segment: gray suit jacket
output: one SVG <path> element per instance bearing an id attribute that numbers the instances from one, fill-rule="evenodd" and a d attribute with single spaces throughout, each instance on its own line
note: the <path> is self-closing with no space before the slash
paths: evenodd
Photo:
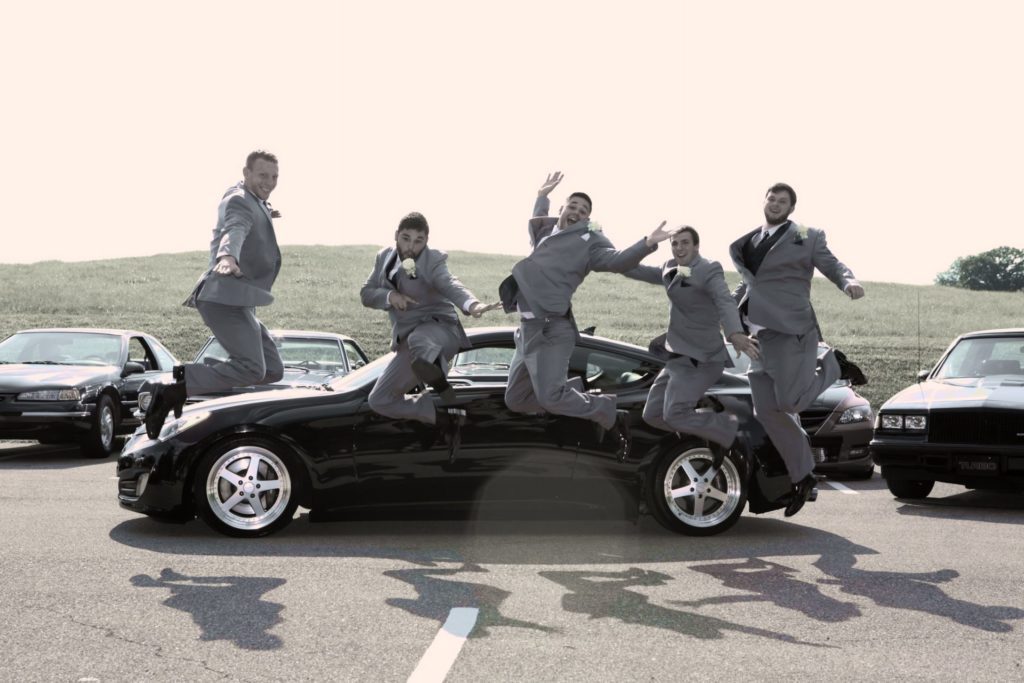
<path id="1" fill-rule="evenodd" d="M 243 188 L 240 183 L 226 191 L 218 208 L 218 219 L 210 245 L 210 258 L 208 268 L 200 277 L 184 305 L 195 307 L 196 301 L 206 301 L 229 305 L 246 307 L 270 305 L 274 298 L 270 291 L 281 268 L 281 256 L 271 218 L 257 197 Z M 242 272 L 242 277 L 216 275 L 212 271 L 219 258 L 227 255 L 234 256 Z"/>
<path id="2" fill-rule="evenodd" d="M 744 263 L 743 247 L 761 228 L 756 229 L 736 240 L 730 247 L 730 255 L 743 280 L 732 295 L 738 306 L 746 305 L 747 317 L 750 322 L 774 331 L 788 334 L 801 335 L 817 329 L 817 320 L 810 301 L 811 280 L 815 267 L 842 290 L 855 279 L 853 273 L 831 253 L 827 245 L 825 234 L 821 229 L 809 228 L 807 238 L 800 238 L 797 225 L 791 222 L 785 227 L 786 231 L 771 248 L 754 275 Z"/>
<path id="3" fill-rule="evenodd" d="M 532 253 L 513 267 L 511 280 L 506 280 L 499 291 L 504 309 L 508 314 L 516 310 L 516 298 L 522 294 L 535 316 L 566 315 L 570 309 L 572 295 L 590 271 L 624 272 L 638 265 L 644 257 L 656 250 L 657 246 L 647 247 L 644 239 L 619 252 L 602 232 L 589 230 L 589 220 L 579 221 L 547 239 L 558 222 L 557 218 L 547 216 L 551 201 L 546 197 L 538 197 L 534 209 L 534 216 L 528 224 Z"/>
<path id="4" fill-rule="evenodd" d="M 736 306 L 730 295 L 721 266 L 718 262 L 699 257 L 690 266 L 691 271 L 688 277 L 682 276 L 674 259 L 667 262 L 661 268 L 641 265 L 625 273 L 627 277 L 664 286 L 671 304 L 669 327 L 666 336 L 666 350 L 686 356 L 702 362 L 714 361 L 725 362 L 731 367 L 731 360 L 722 338 L 721 327 L 729 335 L 743 331 Z"/>
<path id="5" fill-rule="evenodd" d="M 392 246 L 378 251 L 373 269 L 360 290 L 361 303 L 367 307 L 388 311 L 392 326 L 392 351 L 397 349 L 399 339 L 404 338 L 422 322 L 431 321 L 449 323 L 454 327 L 462 348 L 470 348 L 470 344 L 455 308 L 461 310 L 478 299 L 449 271 L 446 263 L 448 256 L 445 252 L 427 247 L 423 249 L 416 260 L 416 276 L 411 279 L 400 266 L 393 282 L 389 277 L 398 259 L 397 249 Z M 402 311 L 391 306 L 388 301 L 390 291 L 397 291 L 419 302 Z"/>

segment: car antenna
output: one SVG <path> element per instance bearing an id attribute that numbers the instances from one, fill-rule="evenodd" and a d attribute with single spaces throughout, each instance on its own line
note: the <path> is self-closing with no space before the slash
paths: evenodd
<path id="1" fill-rule="evenodd" d="M 919 373 L 921 370 L 922 360 L 921 337 L 921 312 L 920 308 L 921 304 L 921 288 L 919 287 L 917 291 L 917 341 L 918 365 L 915 373 Z"/>

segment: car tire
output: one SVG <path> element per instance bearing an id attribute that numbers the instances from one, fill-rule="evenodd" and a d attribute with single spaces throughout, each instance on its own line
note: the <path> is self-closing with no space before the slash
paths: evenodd
<path id="1" fill-rule="evenodd" d="M 893 496 L 898 498 L 915 499 L 922 499 L 927 497 L 932 490 L 934 485 L 934 481 L 928 480 L 913 480 L 899 479 L 893 480 L 887 479 L 886 484 Z"/>
<path id="2" fill-rule="evenodd" d="M 119 420 L 118 405 L 107 394 L 102 394 L 97 401 L 90 428 L 82 443 L 82 452 L 86 457 L 95 458 L 105 458 L 112 454 L 116 449 Z"/>
<path id="3" fill-rule="evenodd" d="M 857 480 L 868 480 L 872 478 L 874 473 L 874 467 L 872 466 L 863 470 L 854 472 L 849 474 L 849 478 Z"/>
<path id="4" fill-rule="evenodd" d="M 216 531 L 233 537 L 262 537 L 278 531 L 291 522 L 298 504 L 299 471 L 296 458 L 290 449 L 272 440 L 254 437 L 244 437 L 230 440 L 214 448 L 201 458 L 193 480 L 193 498 L 198 515 Z"/>
<path id="5" fill-rule="evenodd" d="M 747 469 L 744 462 L 731 452 L 727 454 L 720 469 L 708 481 L 705 476 L 711 467 L 713 454 L 702 441 L 688 440 L 664 453 L 656 462 L 646 491 L 648 506 L 657 521 L 671 531 L 693 536 L 711 536 L 725 531 L 735 524 L 743 512 L 748 494 Z"/>

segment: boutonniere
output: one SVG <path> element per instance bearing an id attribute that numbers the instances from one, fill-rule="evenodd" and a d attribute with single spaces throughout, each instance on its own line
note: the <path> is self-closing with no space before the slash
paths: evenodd
<path id="1" fill-rule="evenodd" d="M 807 226 L 795 224 L 796 231 L 795 244 L 802 244 L 803 240 L 807 238 L 809 234 L 809 230 Z"/>
<path id="2" fill-rule="evenodd" d="M 690 277 L 692 272 L 691 268 L 687 266 L 679 266 L 677 272 L 681 277 L 686 278 Z"/>
<path id="3" fill-rule="evenodd" d="M 588 231 L 593 232 L 602 232 L 603 230 L 602 226 L 598 222 L 594 221 L 588 221 Z"/>
<path id="4" fill-rule="evenodd" d="M 411 258 L 407 258 L 402 261 L 402 267 L 405 272 L 410 279 L 416 279 L 416 266 L 415 261 Z"/>

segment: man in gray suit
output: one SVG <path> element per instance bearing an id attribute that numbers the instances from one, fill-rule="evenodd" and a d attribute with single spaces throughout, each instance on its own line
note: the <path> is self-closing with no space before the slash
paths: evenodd
<path id="1" fill-rule="evenodd" d="M 150 389 L 151 399 L 144 418 L 149 438 L 157 438 L 169 411 L 179 416 L 187 396 L 223 391 L 232 387 L 277 382 L 283 375 L 283 366 L 278 350 L 266 327 L 256 318 L 255 307 L 268 305 L 274 300 L 270 290 L 281 268 L 281 257 L 272 220 L 280 215 L 266 201 L 278 182 L 278 161 L 275 155 L 261 149 L 248 154 L 243 172 L 243 181 L 226 190 L 218 207 L 218 220 L 211 239 L 209 266 L 200 277 L 184 305 L 196 308 L 205 323 L 230 356 L 226 361 L 214 364 L 188 364 L 173 368 L 174 383 L 150 385 Z"/>
<path id="2" fill-rule="evenodd" d="M 585 394 L 567 380 L 570 357 L 579 334 L 571 310 L 572 295 L 590 271 L 624 272 L 636 266 L 674 231 L 664 229 L 665 223 L 625 250 L 617 251 L 596 222 L 588 220 L 593 206 L 590 197 L 581 192 L 572 193 L 557 218 L 547 216 L 550 205 L 548 196 L 562 180 L 562 173 L 556 172 L 549 176 L 538 192 L 533 217 L 528 224 L 532 253 L 513 267 L 512 275 L 502 282 L 499 292 L 505 312 L 518 312 L 521 322 L 515 336 L 516 350 L 511 363 L 505 401 L 510 410 L 527 413 L 542 412 L 583 418 L 596 422 L 613 441 L 619 459 L 627 457 L 630 446 L 629 432 L 624 413 L 617 412 L 615 395 Z"/>
<path id="3" fill-rule="evenodd" d="M 449 434 L 465 417 L 465 410 L 448 406 L 436 408 L 426 393 L 411 395 L 407 393 L 418 384 L 429 384 L 440 396 L 443 403 L 451 403 L 456 397 L 446 377 L 450 361 L 459 350 L 471 347 L 455 307 L 476 318 L 496 307 L 483 304 L 447 269 L 447 253 L 428 247 L 429 225 L 422 214 L 414 212 L 402 218 L 395 233 L 396 245 L 378 251 L 373 269 L 359 292 L 364 306 L 387 311 L 392 325 L 391 348 L 396 354 L 376 383 L 368 398 L 370 407 L 379 414 L 398 419 L 412 419 L 438 426 Z"/>
<path id="4" fill-rule="evenodd" d="M 663 286 L 670 302 L 670 318 L 668 332 L 652 341 L 652 350 L 669 358 L 650 389 L 643 413 L 645 422 L 659 429 L 696 435 L 713 443 L 717 463 L 734 444 L 738 429 L 737 417 L 729 412 L 697 412 L 697 405 L 706 392 L 732 364 L 722 338 L 722 327 L 738 354 L 744 352 L 752 359 L 759 358 L 757 342 L 744 334 L 736 307 L 726 283 L 721 265 L 702 257 L 699 252 L 700 235 L 693 227 L 686 226 L 669 240 L 674 258 L 660 267 L 642 265 L 626 273 L 627 277 Z"/>
<path id="5" fill-rule="evenodd" d="M 762 359 L 752 361 L 749 376 L 755 413 L 785 462 L 794 488 L 792 500 L 785 510 L 786 517 L 796 514 L 811 495 L 816 482 L 812 474 L 814 463 L 807 435 L 802 429 L 798 414 L 809 406 L 819 394 L 841 377 L 863 378 L 859 370 L 834 349 L 830 349 L 819 359 L 817 355 L 820 331 L 810 300 L 811 281 L 815 267 L 853 300 L 863 297 L 865 292 L 850 270 L 829 251 L 824 231 L 799 225 L 788 220 L 796 204 L 796 194 L 792 187 L 780 182 L 768 189 L 764 203 L 765 224 L 737 239 L 730 247 L 730 255 L 743 280 L 733 294 L 746 324 L 759 343 Z"/>

